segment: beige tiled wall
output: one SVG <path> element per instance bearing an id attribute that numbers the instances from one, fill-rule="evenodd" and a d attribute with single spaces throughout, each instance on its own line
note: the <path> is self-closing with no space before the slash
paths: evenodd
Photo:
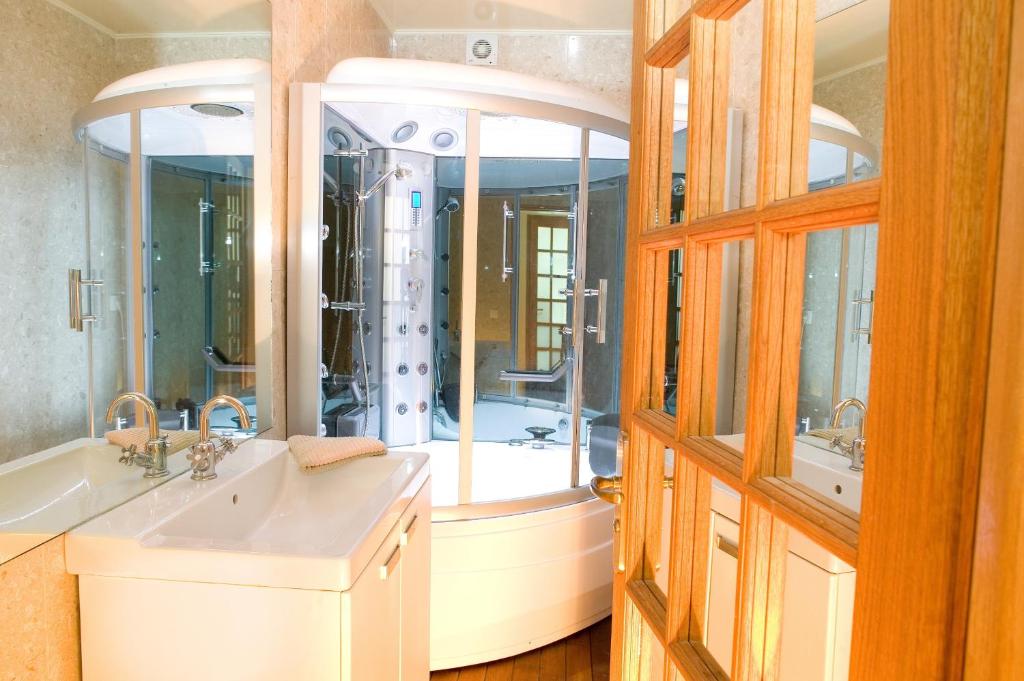
<path id="1" fill-rule="evenodd" d="M 43 0 L 0 0 L 3 37 L 0 42 L 0 92 L 4 92 L 0 113 L 0 225 L 4 246 L 0 251 L 0 343 L 4 356 L 0 366 L 0 463 L 61 443 L 86 433 L 86 349 L 84 335 L 69 332 L 67 317 L 67 268 L 84 266 L 83 193 L 82 149 L 72 137 L 71 115 L 109 81 L 113 62 L 113 39 Z"/>
<path id="2" fill-rule="evenodd" d="M 269 60 L 271 52 L 271 38 L 268 34 L 261 34 L 167 37 L 128 37 L 116 39 L 114 49 L 114 68 L 118 78 L 155 67 L 204 60 L 238 58 L 255 58 Z"/>
<path id="3" fill-rule="evenodd" d="M 606 97 L 628 111 L 631 79 L 631 36 L 626 33 L 594 34 L 545 34 L 502 34 L 498 36 L 498 68 L 523 73 L 576 85 Z M 465 63 L 467 33 L 408 33 L 403 32 L 394 35 L 394 57 L 460 63 Z"/>
<path id="4" fill-rule="evenodd" d="M 880 151 L 882 146 L 884 114 L 884 103 L 887 68 L 885 61 L 860 68 L 831 79 L 820 82 L 815 85 L 813 95 L 814 103 L 829 109 L 845 117 L 858 128 L 862 136 Z"/>
<path id="5" fill-rule="evenodd" d="M 65 537 L 62 535 L 0 566 L 0 678 L 4 681 L 77 681 L 81 676 L 77 577 L 65 572 Z"/>

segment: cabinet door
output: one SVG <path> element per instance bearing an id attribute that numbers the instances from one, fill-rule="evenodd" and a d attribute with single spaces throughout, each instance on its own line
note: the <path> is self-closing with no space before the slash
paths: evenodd
<path id="1" fill-rule="evenodd" d="M 733 645 L 733 627 L 735 619 L 735 605 L 738 565 L 739 525 L 719 514 L 712 512 L 707 607 L 706 639 L 705 644 L 707 649 L 723 669 L 730 669 Z"/>
<path id="2" fill-rule="evenodd" d="M 848 677 L 853 608 L 853 585 L 855 577 L 853 573 L 834 574 L 790 552 L 786 568 L 786 588 L 783 605 L 782 640 L 780 658 L 780 678 L 797 681 L 845 681 Z"/>
<path id="3" fill-rule="evenodd" d="M 401 580 L 401 681 L 429 681 L 430 570 L 431 504 L 430 480 L 428 479 L 400 520 L 402 552 Z"/>
<path id="4" fill-rule="evenodd" d="M 402 557 L 398 525 L 387 538 L 350 590 L 343 595 L 343 631 L 342 635 L 343 681 L 398 681 L 400 677 L 400 644 Z"/>

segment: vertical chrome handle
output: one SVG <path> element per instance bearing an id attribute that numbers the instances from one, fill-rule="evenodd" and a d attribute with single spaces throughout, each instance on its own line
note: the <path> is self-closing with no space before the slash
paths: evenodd
<path id="1" fill-rule="evenodd" d="M 392 553 L 384 564 L 379 567 L 379 576 L 382 581 L 387 581 L 399 563 L 401 558 L 401 553 L 400 546 L 396 546 Z"/>
<path id="2" fill-rule="evenodd" d="M 94 322 L 98 318 L 93 314 L 83 314 L 82 307 L 82 286 L 101 286 L 103 281 L 82 279 L 81 269 L 68 269 L 69 322 L 69 327 L 76 332 L 83 332 L 85 322 Z"/>
<path id="3" fill-rule="evenodd" d="M 857 297 L 851 300 L 851 305 L 855 307 L 857 311 L 857 319 L 851 334 L 851 341 L 856 343 L 858 335 L 866 337 L 866 343 L 871 344 L 873 320 L 873 314 L 874 290 L 868 292 L 867 296 L 863 296 Z M 872 306 L 872 315 L 867 324 L 863 325 L 863 311 L 865 306 Z"/>
<path id="4" fill-rule="evenodd" d="M 409 543 L 417 528 L 418 515 L 415 515 L 406 528 L 400 535 L 400 546 L 407 546 Z"/>
<path id="5" fill-rule="evenodd" d="M 79 332 L 83 332 L 83 323 L 81 311 L 81 270 L 77 269 L 69 269 L 68 276 L 69 320 L 69 327 L 73 330 Z"/>
<path id="6" fill-rule="evenodd" d="M 585 293 L 588 295 L 596 295 L 598 307 L 598 317 L 596 325 L 589 325 L 584 328 L 586 332 L 596 335 L 596 342 L 603 345 L 606 341 L 607 309 L 607 299 L 608 279 L 600 279 L 596 290 L 590 289 L 586 289 Z"/>
<path id="7" fill-rule="evenodd" d="M 514 273 L 514 267 L 509 265 L 508 250 L 508 242 L 509 220 L 515 217 L 514 212 L 510 209 L 507 200 L 502 205 L 503 215 L 503 228 L 502 251 L 502 282 L 508 281 L 509 276 Z"/>
<path id="8" fill-rule="evenodd" d="M 213 273 L 218 267 L 214 261 L 212 255 L 208 258 L 206 253 L 205 224 L 205 215 L 214 211 L 215 205 L 211 202 L 200 199 L 198 204 L 199 208 L 199 271 L 201 275 Z"/>

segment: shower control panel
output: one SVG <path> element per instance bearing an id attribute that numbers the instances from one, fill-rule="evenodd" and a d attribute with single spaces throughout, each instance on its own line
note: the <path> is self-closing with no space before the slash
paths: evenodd
<path id="1" fill-rule="evenodd" d="M 407 151 L 387 150 L 384 167 L 404 166 L 411 171 L 403 177 L 388 184 L 384 192 L 383 275 L 383 298 L 382 439 L 390 446 L 413 445 L 430 440 L 432 429 L 433 379 L 431 365 L 433 352 L 431 333 L 434 249 L 434 158 L 430 155 Z"/>
<path id="2" fill-rule="evenodd" d="M 413 190 L 411 193 L 411 225 L 413 229 L 421 229 L 423 225 L 423 197 L 421 192 L 417 190 Z"/>

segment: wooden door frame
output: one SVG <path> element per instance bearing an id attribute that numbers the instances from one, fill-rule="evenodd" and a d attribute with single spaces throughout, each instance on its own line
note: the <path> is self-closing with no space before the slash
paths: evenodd
<path id="1" fill-rule="evenodd" d="M 977 606 L 997 607 L 1000 587 L 971 580 L 972 570 L 999 578 L 1021 606 L 1024 585 L 1007 577 L 1014 565 L 993 566 L 983 560 L 995 547 L 1024 545 L 1022 510 L 999 473 L 1004 469 L 1024 481 L 1024 472 L 990 439 L 1006 433 L 1017 454 L 1024 448 L 1023 428 L 987 416 L 986 400 L 997 394 L 1019 398 L 1021 383 L 990 378 L 990 359 L 1016 378 L 1024 369 L 1019 360 L 989 355 L 993 340 L 1017 340 L 1024 323 L 1007 298 L 1021 280 L 1008 259 L 1000 261 L 1001 298 L 994 305 L 997 242 L 1019 255 L 1024 243 L 1012 230 L 1024 210 L 1003 187 L 1006 153 L 1011 35 L 1017 38 L 1015 73 L 1023 73 L 1024 31 L 1015 0 L 892 0 L 882 178 L 807 195 L 807 158 L 813 63 L 814 0 L 765 0 L 757 204 L 723 213 L 729 22 L 748 0 L 699 0 L 677 21 L 667 16 L 665 0 L 635 0 L 634 21 L 631 182 L 627 229 L 622 428 L 629 440 L 623 468 L 620 546 L 613 585 L 613 678 L 647 678 L 642 658 L 655 638 L 666 650 L 667 665 L 690 679 L 720 679 L 726 676 L 700 643 L 707 558 L 705 549 L 712 474 L 743 494 L 743 512 L 732 679 L 777 679 L 787 532 L 791 526 L 858 569 L 851 679 L 962 678 L 966 659 L 975 678 L 1009 678 L 1024 639 L 1017 631 L 1005 646 Z M 862 515 L 849 512 L 790 480 L 806 233 L 875 222 L 880 225 L 869 415 L 866 424 L 869 451 Z M 720 244 L 750 236 L 756 240 L 755 276 L 745 451 L 737 453 L 713 438 Z M 664 344 L 664 291 L 658 286 L 667 248 L 685 248 L 684 325 L 677 419 L 663 414 L 657 389 Z M 669 215 L 674 68 L 686 55 L 691 59 L 686 222 L 659 225 L 658 215 Z M 650 575 L 661 487 L 661 448 L 672 447 L 677 455 L 668 598 L 651 587 Z M 978 516 L 979 489 L 992 490 L 981 508 L 1016 525 L 991 527 L 992 515 Z M 1007 162 L 1006 181 L 1020 179 L 1022 170 Z M 1017 612 L 1005 606 L 998 610 L 1005 624 Z M 1016 150 L 1024 146 L 1019 134 L 1009 136 Z M 989 532 L 975 543 L 978 522 Z"/>

